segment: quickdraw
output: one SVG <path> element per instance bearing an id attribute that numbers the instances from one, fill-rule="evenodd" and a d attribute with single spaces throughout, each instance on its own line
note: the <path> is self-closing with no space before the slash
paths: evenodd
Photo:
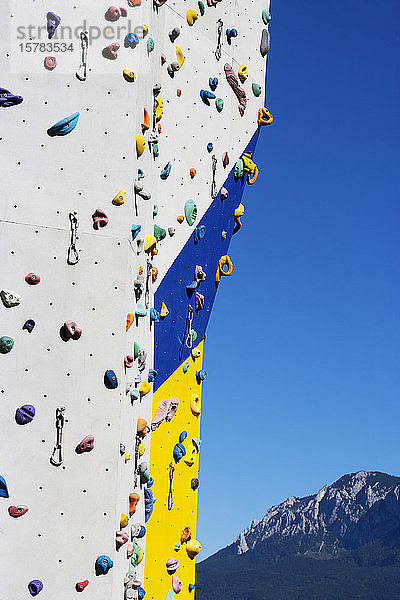
<path id="1" fill-rule="evenodd" d="M 59 466 L 63 463 L 62 450 L 62 434 L 65 421 L 64 412 L 65 414 L 65 407 L 61 407 L 56 409 L 56 420 L 55 424 L 56 428 L 56 443 L 52 454 L 50 458 L 50 463 L 54 466 Z"/>
<path id="2" fill-rule="evenodd" d="M 224 255 L 219 259 L 215 278 L 216 283 L 219 283 L 221 276 L 231 276 L 233 272 L 233 264 L 229 256 L 228 255 Z M 226 266 L 228 267 L 225 271 L 224 267 Z"/>
<path id="3" fill-rule="evenodd" d="M 220 19 L 218 19 L 217 24 L 217 46 L 215 52 L 215 56 L 217 60 L 220 60 L 222 53 L 221 46 L 222 48 L 221 37 L 222 39 L 223 21 Z"/>
<path id="4" fill-rule="evenodd" d="M 79 259 L 79 253 L 76 247 L 76 242 L 78 238 L 77 235 L 77 230 L 79 226 L 78 219 L 75 213 L 69 213 L 70 226 L 71 230 L 71 235 L 70 244 L 68 249 L 67 260 L 67 264 L 74 265 L 78 263 Z"/>
<path id="5" fill-rule="evenodd" d="M 81 46 L 81 62 L 76 72 L 76 77 L 81 81 L 85 81 L 87 77 L 87 56 L 89 43 L 88 32 L 83 30 L 80 34 Z"/>
<path id="6" fill-rule="evenodd" d="M 187 321 L 188 325 L 188 334 L 185 341 L 185 344 L 188 349 L 191 349 L 193 344 L 192 329 L 193 311 L 193 307 L 190 305 L 188 305 Z"/>
<path id="7" fill-rule="evenodd" d="M 173 480 L 174 472 L 175 468 L 171 462 L 169 466 L 169 484 L 168 505 L 168 511 L 172 510 L 173 504 Z"/>
<path id="8" fill-rule="evenodd" d="M 212 155 L 212 177 L 211 192 L 211 196 L 214 200 L 218 193 L 216 183 L 216 174 L 217 160 L 215 155 Z"/>
<path id="9" fill-rule="evenodd" d="M 148 258 L 147 263 L 146 283 L 145 298 L 145 306 L 147 309 L 149 305 L 150 289 L 150 277 L 152 273 L 152 264 L 150 260 Z"/>

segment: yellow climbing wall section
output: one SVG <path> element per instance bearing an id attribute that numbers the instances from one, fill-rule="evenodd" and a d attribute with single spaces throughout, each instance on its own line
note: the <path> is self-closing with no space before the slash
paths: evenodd
<path id="1" fill-rule="evenodd" d="M 184 542 L 177 552 L 174 548 L 180 541 L 181 532 L 186 526 L 190 527 L 192 540 L 196 538 L 197 504 L 197 491 L 191 489 L 191 480 L 198 477 L 199 454 L 191 467 L 184 462 L 188 457 L 193 438 L 200 438 L 200 417 L 193 414 L 191 408 L 191 402 L 193 394 L 201 395 L 201 382 L 197 383 L 196 372 L 202 369 L 203 351 L 204 341 L 197 346 L 201 353 L 200 357 L 195 359 L 189 356 L 155 393 L 153 399 L 153 417 L 161 400 L 175 397 L 179 399 L 179 407 L 176 414 L 169 423 L 164 421 L 152 434 L 152 440 L 150 458 L 150 471 L 154 480 L 153 490 L 155 501 L 152 515 L 147 523 L 146 561 L 145 566 L 145 581 L 146 597 L 159 600 L 164 600 L 168 591 L 172 589 L 172 576 L 167 573 L 166 562 L 169 557 L 177 559 L 180 565 L 176 573 L 182 584 L 182 589 L 178 597 L 183 600 L 193 598 L 194 592 L 189 592 L 189 583 L 195 584 L 195 559 L 191 559 L 186 552 L 186 546 Z M 187 437 L 183 443 L 187 453 L 177 464 L 173 458 L 173 449 L 183 431 L 187 431 Z M 168 496 L 170 487 L 169 466 L 172 461 L 175 468 L 173 480 L 173 507 L 168 511 Z M 184 373 L 182 366 L 189 362 L 189 369 Z"/>

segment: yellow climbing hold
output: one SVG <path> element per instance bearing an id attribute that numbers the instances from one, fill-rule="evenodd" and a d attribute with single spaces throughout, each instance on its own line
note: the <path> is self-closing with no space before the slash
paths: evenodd
<path id="1" fill-rule="evenodd" d="M 142 396 L 146 395 L 151 389 L 151 384 L 146 381 L 142 381 L 140 386 L 139 391 L 141 395 Z"/>
<path id="2" fill-rule="evenodd" d="M 193 466 L 196 460 L 198 454 L 196 448 L 191 444 L 187 450 L 186 457 L 185 455 L 184 462 L 189 466 Z"/>
<path id="3" fill-rule="evenodd" d="M 114 205 L 119 206 L 125 203 L 125 196 L 126 192 L 125 190 L 121 190 L 113 199 L 112 202 Z"/>
<path id="4" fill-rule="evenodd" d="M 240 203 L 238 207 L 235 210 L 234 214 L 235 218 L 236 218 L 240 217 L 244 215 L 245 209 L 244 205 Z"/>
<path id="5" fill-rule="evenodd" d="M 130 69 L 129 68 L 125 68 L 123 71 L 123 75 L 124 79 L 128 82 L 134 82 L 136 78 L 136 76 L 134 72 Z"/>
<path id="6" fill-rule="evenodd" d="M 127 452 L 125 452 L 124 457 L 125 463 L 129 461 L 131 458 L 130 454 Z"/>
<path id="7" fill-rule="evenodd" d="M 259 126 L 263 126 L 271 124 L 273 121 L 273 117 L 272 115 L 266 107 L 261 107 L 258 112 L 258 117 L 257 121 Z"/>
<path id="8" fill-rule="evenodd" d="M 145 37 L 148 33 L 149 29 L 147 25 L 145 24 L 143 24 L 143 37 Z"/>
<path id="9" fill-rule="evenodd" d="M 143 455 L 145 452 L 145 447 L 142 441 L 139 444 L 138 449 L 139 457 L 143 456 Z"/>
<path id="10" fill-rule="evenodd" d="M 256 166 L 253 174 L 252 175 L 248 174 L 247 177 L 247 181 L 249 185 L 252 185 L 257 180 L 259 172 L 257 166 Z"/>
<path id="11" fill-rule="evenodd" d="M 188 24 L 189 24 L 191 27 L 198 18 L 198 16 L 197 12 L 191 9 L 190 8 L 187 12 L 186 16 Z"/>
<path id="12" fill-rule="evenodd" d="M 138 564 L 143 560 L 144 556 L 144 552 L 143 548 L 140 547 L 139 555 L 137 563 Z"/>
<path id="13" fill-rule="evenodd" d="M 120 529 L 121 529 L 127 526 L 129 522 L 129 519 L 127 515 L 123 513 L 122 512 L 120 519 Z"/>
<path id="14" fill-rule="evenodd" d="M 185 60 L 185 57 L 183 52 L 179 46 L 176 46 L 176 53 L 177 61 L 180 67 L 182 66 Z"/>
<path id="15" fill-rule="evenodd" d="M 193 394 L 191 399 L 190 406 L 193 415 L 198 416 L 201 414 L 201 399 L 199 395 L 195 394 Z"/>
<path id="16" fill-rule="evenodd" d="M 146 253 L 147 253 L 151 252 L 156 246 L 157 242 L 156 237 L 148 235 L 150 236 L 146 236 L 144 244 L 144 249 Z"/>
<path id="17" fill-rule="evenodd" d="M 186 550 L 189 557 L 192 559 L 201 551 L 201 545 L 198 541 L 193 539 L 188 542 L 186 546 Z"/>
<path id="18" fill-rule="evenodd" d="M 244 172 L 252 174 L 256 168 L 256 164 L 252 161 L 251 157 L 251 153 L 244 153 L 241 158 L 243 162 Z"/>
<path id="19" fill-rule="evenodd" d="M 247 66 L 242 64 L 239 68 L 238 73 L 239 78 L 242 83 L 248 78 L 248 71 Z"/>
<path id="20" fill-rule="evenodd" d="M 220 282 L 221 276 L 231 276 L 233 272 L 233 264 L 229 256 L 228 255 L 224 255 L 219 259 L 217 269 L 216 271 L 215 282 L 218 283 Z"/>
<path id="21" fill-rule="evenodd" d="M 139 133 L 136 137 L 136 143 L 137 157 L 139 157 L 143 154 L 146 144 L 145 138 L 140 134 Z"/>
<path id="22" fill-rule="evenodd" d="M 159 122 L 161 119 L 163 115 L 163 102 L 159 95 L 156 98 L 156 122 Z"/>
<path id="23" fill-rule="evenodd" d="M 165 303 L 163 301 L 162 306 L 160 312 L 160 316 L 162 317 L 166 317 L 169 313 L 169 311 Z"/>

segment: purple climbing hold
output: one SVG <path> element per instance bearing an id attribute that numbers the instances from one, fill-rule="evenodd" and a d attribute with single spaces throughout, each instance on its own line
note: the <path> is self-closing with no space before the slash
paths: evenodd
<path id="1" fill-rule="evenodd" d="M 61 17 L 52 12 L 48 12 L 46 16 L 47 20 L 47 25 L 48 37 L 50 40 L 54 36 L 55 32 L 61 21 Z"/>
<path id="2" fill-rule="evenodd" d="M 34 596 L 38 595 L 42 590 L 43 588 L 43 583 L 39 580 L 31 580 L 28 585 L 28 589 L 31 595 Z"/>
<path id="3" fill-rule="evenodd" d="M 16 409 L 15 418 L 17 424 L 21 425 L 25 425 L 33 420 L 35 416 L 35 409 L 33 405 L 26 404 Z"/>
<path id="4" fill-rule="evenodd" d="M 22 328 L 23 329 L 27 330 L 30 334 L 31 333 L 35 326 L 35 321 L 32 319 L 28 319 L 24 324 Z"/>
<path id="5" fill-rule="evenodd" d="M 17 105 L 23 102 L 23 97 L 21 96 L 12 94 L 11 92 L 4 88 L 0 88 L 0 106 L 6 108 L 8 107 Z"/>

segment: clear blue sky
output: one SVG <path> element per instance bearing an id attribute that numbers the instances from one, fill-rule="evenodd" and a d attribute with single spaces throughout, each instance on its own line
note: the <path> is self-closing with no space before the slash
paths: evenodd
<path id="1" fill-rule="evenodd" d="M 202 559 L 231 542 L 242 528 L 290 495 L 307 496 L 346 473 L 358 470 L 379 470 L 399 475 L 400 376 L 399 353 L 400 98 L 399 69 L 400 43 L 400 0 L 347 0 L 344 4 L 321 0 L 274 0 L 272 7 L 271 46 L 268 68 L 268 105 L 275 118 L 272 126 L 264 130 L 255 155 L 261 173 L 256 184 L 246 190 L 244 225 L 229 249 L 235 268 L 234 276 L 221 282 L 208 331 L 204 362 L 209 375 L 204 385 L 198 536 L 203 546 Z"/>

